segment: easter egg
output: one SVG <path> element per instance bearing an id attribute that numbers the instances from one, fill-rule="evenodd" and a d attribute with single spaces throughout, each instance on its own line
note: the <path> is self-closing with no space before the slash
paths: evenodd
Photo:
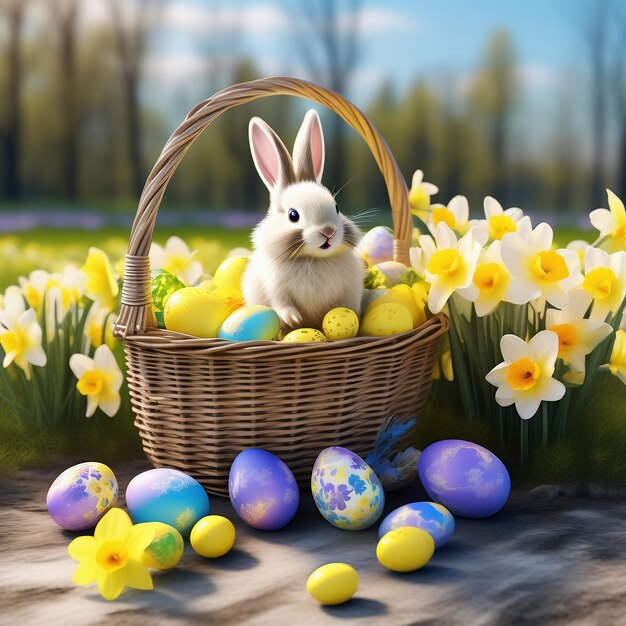
<path id="1" fill-rule="evenodd" d="M 239 453 L 231 466 L 229 477 L 229 494 L 232 505 L 239 517 L 252 527 L 263 530 L 276 530 L 282 528 L 292 520 L 299 506 L 299 490 L 294 475 L 286 464 L 274 454 L 258 448 L 250 448 Z"/>
<path id="2" fill-rule="evenodd" d="M 386 262 L 379 263 L 375 266 L 386 278 L 386 282 L 388 286 L 392 286 L 401 283 L 406 279 L 408 267 L 400 262 L 392 261 L 384 261 Z"/>
<path id="3" fill-rule="evenodd" d="M 323 342 L 327 341 L 327 337 L 319 330 L 312 328 L 299 328 L 301 329 L 296 329 L 288 333 L 282 340 L 285 342 Z"/>
<path id="4" fill-rule="evenodd" d="M 150 285 L 152 298 L 154 306 L 157 311 L 163 311 L 166 301 L 172 293 L 187 286 L 176 276 L 164 269 L 157 269 L 152 275 Z"/>
<path id="5" fill-rule="evenodd" d="M 229 309 L 223 300 L 207 290 L 199 287 L 187 287 L 176 291 L 166 300 L 164 311 L 164 319 L 167 329 L 199 337 L 207 338 L 216 337 L 220 327 L 229 314 Z"/>
<path id="6" fill-rule="evenodd" d="M 390 302 L 379 304 L 377 300 L 371 309 L 364 315 L 361 327 L 361 335 L 366 336 L 376 336 L 380 337 L 403 333 L 413 329 L 413 319 L 410 312 L 402 305 Z"/>
<path id="7" fill-rule="evenodd" d="M 377 226 L 365 233 L 358 245 L 357 250 L 369 265 L 375 265 L 387 261 L 391 261 L 393 257 L 394 234 L 387 228 L 382 226 Z"/>
<path id="8" fill-rule="evenodd" d="M 253 305 L 240 308 L 230 315 L 223 323 L 219 329 L 217 336 L 222 339 L 234 341 L 242 341 L 263 340 L 268 341 L 277 340 L 280 328 L 280 320 L 277 314 L 272 308 L 262 305 Z"/>
<path id="9" fill-rule="evenodd" d="M 428 446 L 422 453 L 418 462 L 418 472 L 423 486 L 431 498 L 446 507 L 453 514 L 470 518 L 483 518 L 494 514 L 502 508 L 507 500 L 510 492 L 510 479 L 508 471 L 499 458 L 482 446 L 467 441 L 450 439 L 439 441 Z"/>
<path id="10" fill-rule="evenodd" d="M 80 531 L 93 528 L 101 518 L 117 500 L 119 491 L 116 478 L 110 467 L 98 462 L 83 462 L 67 469 L 55 479 L 48 491 L 46 501 L 48 511 L 53 520 L 62 528 L 73 531 Z"/>
<path id="11" fill-rule="evenodd" d="M 146 522 L 137 526 L 151 526 L 154 530 L 154 538 L 150 545 L 145 549 L 142 558 L 143 563 L 148 567 L 155 569 L 164 570 L 174 568 L 179 562 L 182 556 L 184 548 L 184 543 L 181 535 L 177 529 L 169 525 L 159 522 Z"/>
<path id="12" fill-rule="evenodd" d="M 240 288 L 243 274 L 250 259 L 245 256 L 238 256 L 225 259 L 218 267 L 213 277 L 214 283 L 219 287 L 233 287 Z"/>
<path id="13" fill-rule="evenodd" d="M 183 535 L 187 535 L 197 521 L 209 513 L 209 499 L 203 487 L 193 478 L 178 470 L 166 468 L 158 468 L 146 471 L 134 477 L 130 482 L 126 491 L 126 502 L 129 513 L 134 523 L 151 522 L 160 522 L 172 526 Z"/>
<path id="14" fill-rule="evenodd" d="M 322 323 L 322 328 L 325 336 L 331 340 L 337 340 L 356 337 L 359 329 L 359 319 L 356 313 L 348 308 L 342 307 L 338 307 L 329 311 L 325 316 Z"/>
<path id="15" fill-rule="evenodd" d="M 404 526 L 419 528 L 426 531 L 434 540 L 436 550 L 448 542 L 454 533 L 455 525 L 454 518 L 446 508 L 440 504 L 429 502 L 414 502 L 397 508 L 386 516 L 379 527 L 378 534 L 380 539 L 390 531 Z"/>
<path id="16" fill-rule="evenodd" d="M 192 529 L 190 536 L 190 542 L 194 550 L 202 556 L 209 558 L 215 558 L 220 557 L 229 552 L 234 543 L 236 534 L 234 526 L 230 520 L 222 516 L 216 515 L 210 515 L 199 520 Z"/>
<path id="17" fill-rule="evenodd" d="M 391 303 L 398 304 L 406 308 L 411 315 L 412 321 L 412 327 L 416 328 L 426 321 L 426 317 L 423 302 L 416 300 L 416 294 L 412 288 L 404 284 L 400 284 L 392 287 L 390 291 L 376 299 L 369 305 L 366 311 L 366 315 L 375 307 L 382 304 Z"/>
<path id="18" fill-rule="evenodd" d="M 358 455 L 342 447 L 336 446 L 327 448 L 320 453 L 314 465 L 311 480 L 311 489 L 316 506 L 324 518 L 336 527 L 347 530 L 358 530 L 368 528 L 376 522 L 382 513 L 385 499 L 383 488 L 376 474 Z"/>
<path id="19" fill-rule="evenodd" d="M 407 572 L 416 570 L 424 566 L 431 558 L 435 549 L 434 539 L 423 529 L 412 527 L 402 527 L 386 533 L 379 541 L 376 550 L 377 559 L 385 568 L 398 572 Z"/>
<path id="20" fill-rule="evenodd" d="M 309 577 L 307 581 L 307 591 L 312 597 L 322 604 L 327 605 L 335 605 L 343 603 L 347 601 L 353 597 L 357 590 L 359 582 L 359 577 L 357 571 L 351 566 L 344 563 L 329 563 L 315 570 Z"/>
<path id="21" fill-rule="evenodd" d="M 223 300 L 227 306 L 230 313 L 232 313 L 244 306 L 245 303 L 243 295 L 240 289 L 236 287 L 216 287 L 213 292 L 216 296 Z"/>

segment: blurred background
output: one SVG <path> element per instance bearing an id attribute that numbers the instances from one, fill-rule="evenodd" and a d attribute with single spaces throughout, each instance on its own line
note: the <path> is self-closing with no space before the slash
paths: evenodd
<path id="1" fill-rule="evenodd" d="M 557 223 L 585 225 L 588 210 L 606 205 L 604 188 L 609 185 L 622 197 L 626 189 L 626 5 L 612 0 L 527 0 L 521 4 L 491 0 L 299 0 L 0 0 L 0 231 L 7 233 L 38 226 L 124 227 L 130 223 L 143 183 L 165 141 L 192 106 L 228 84 L 281 73 L 311 79 L 343 93 L 367 113 L 388 141 L 408 182 L 417 167 L 441 189 L 434 201 L 446 202 L 457 192 L 469 196 L 474 217 L 482 212 L 482 198 L 487 194 Z M 274 98 L 236 109 L 221 117 L 193 146 L 167 192 L 161 223 L 216 224 L 244 227 L 254 223 L 267 203 L 266 190 L 255 174 L 247 143 L 247 121 L 252 114 L 266 118 L 290 147 L 307 104 L 286 98 Z M 327 145 L 326 186 L 342 190 L 340 198 L 346 211 L 380 206 L 382 222 L 387 204 L 383 182 L 364 143 L 333 114 L 323 117 Z"/>

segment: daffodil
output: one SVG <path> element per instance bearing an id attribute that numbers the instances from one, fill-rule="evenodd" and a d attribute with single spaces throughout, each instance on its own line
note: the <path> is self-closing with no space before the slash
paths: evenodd
<path id="1" fill-rule="evenodd" d="M 454 292 L 468 287 L 471 283 L 476 265 L 481 249 L 480 243 L 476 242 L 471 230 L 458 241 L 454 233 L 446 223 L 442 222 L 437 226 L 434 239 L 428 235 L 420 237 L 421 249 L 411 251 L 411 259 L 418 274 L 423 275 L 430 285 L 428 297 L 428 305 L 431 312 L 436 313 L 440 312 Z"/>
<path id="2" fill-rule="evenodd" d="M 620 251 L 610 254 L 603 250 L 589 246 L 585 252 L 584 265 L 584 276 L 582 287 L 593 299 L 593 305 L 591 317 L 595 319 L 605 320 L 609 314 L 614 313 L 619 309 L 626 295 L 626 252 Z"/>
<path id="3" fill-rule="evenodd" d="M 42 270 L 35 270 L 30 273 L 28 277 L 20 276 L 18 281 L 23 294 L 29 306 L 36 311 L 40 311 L 44 301 L 44 295 L 48 287 L 50 279 L 49 272 Z"/>
<path id="4" fill-rule="evenodd" d="M 615 339 L 609 363 L 607 366 L 611 373 L 616 376 L 626 385 L 626 331 L 620 329 L 616 331 Z"/>
<path id="5" fill-rule="evenodd" d="M 11 363 L 15 363 L 24 373 L 27 379 L 31 378 L 30 364 L 42 367 L 47 364 L 47 357 L 42 346 L 42 330 L 37 322 L 35 312 L 32 308 L 26 309 L 24 300 L 21 290 L 13 285 L 6 290 L 3 303 L 4 308 L 0 310 L 0 344 L 5 354 L 2 367 L 8 368 Z"/>
<path id="6" fill-rule="evenodd" d="M 65 316 L 71 305 L 76 304 L 84 294 L 85 274 L 72 264 L 67 264 L 62 272 L 49 273 L 43 270 L 35 270 L 26 277 L 20 276 L 18 280 L 20 287 L 29 306 L 37 312 L 41 311 L 44 300 L 48 299 L 48 291 L 56 287 L 57 291 L 54 296 L 57 301 L 56 306 L 59 319 Z"/>
<path id="7" fill-rule="evenodd" d="M 576 252 L 579 257 L 580 263 L 582 267 L 584 261 L 584 257 L 586 250 L 590 245 L 588 241 L 582 240 L 573 240 L 566 245 L 566 249 Z"/>
<path id="8" fill-rule="evenodd" d="M 583 290 L 575 290 L 571 295 L 568 303 L 562 310 L 548 309 L 546 316 L 546 329 L 556 333 L 559 342 L 558 357 L 562 359 L 563 363 L 571 367 L 576 372 L 584 374 L 585 370 L 585 357 L 592 352 L 595 347 L 613 331 L 612 327 L 607 323 L 595 320 L 584 319 L 590 304 L 590 298 Z"/>
<path id="9" fill-rule="evenodd" d="M 542 401 L 556 401 L 561 399 L 565 393 L 565 386 L 553 377 L 559 346 L 558 335 L 551 331 L 539 331 L 528 343 L 515 335 L 509 334 L 503 336 L 500 345 L 504 361 L 491 370 L 486 376 L 486 380 L 497 388 L 495 397 L 498 404 L 504 407 L 514 404 L 518 413 L 522 419 L 530 419 L 537 411 Z"/>
<path id="10" fill-rule="evenodd" d="M 95 247 L 91 247 L 84 265 L 82 269 L 86 275 L 85 284 L 85 290 L 88 297 L 103 307 L 110 309 L 114 309 L 116 304 L 116 300 L 119 290 L 118 283 L 112 266 L 108 257 L 105 252 Z"/>
<path id="11" fill-rule="evenodd" d="M 113 336 L 114 316 L 110 310 L 100 307 L 95 302 L 87 315 L 85 322 L 84 331 L 85 336 L 88 340 L 90 345 L 97 348 L 104 343 L 112 349 L 115 344 L 115 340 Z"/>
<path id="12" fill-rule="evenodd" d="M 590 213 L 590 220 L 593 226 L 600 231 L 600 237 L 608 239 L 601 246 L 610 252 L 621 251 L 626 251 L 626 211 L 622 200 L 610 190 L 607 190 L 609 210 L 601 208 L 595 210 Z"/>
<path id="13" fill-rule="evenodd" d="M 419 217 L 424 217 L 427 210 L 429 209 L 431 196 L 438 192 L 438 187 L 433 184 L 424 181 L 424 175 L 422 170 L 418 169 L 413 174 L 411 187 L 409 193 L 409 200 L 413 214 Z"/>
<path id="14" fill-rule="evenodd" d="M 110 348 L 105 343 L 96 349 L 93 359 L 83 354 L 73 354 L 70 359 L 70 367 L 78 380 L 76 387 L 80 394 L 87 397 L 87 407 L 86 416 L 90 418 L 98 407 L 105 413 L 111 417 L 117 413 L 121 401 L 119 392 L 123 379 L 121 371 Z"/>
<path id="15" fill-rule="evenodd" d="M 481 317 L 489 314 L 497 307 L 500 302 L 507 300 L 512 276 L 508 269 L 503 262 L 501 256 L 501 241 L 497 240 L 492 242 L 488 248 L 481 253 L 474 271 L 472 282 L 468 287 L 459 291 L 461 296 L 474 303 L 476 314 Z"/>
<path id="16" fill-rule="evenodd" d="M 142 559 L 145 550 L 154 539 L 154 527 L 149 524 L 133 525 L 127 513 L 119 508 L 111 508 L 98 523 L 93 536 L 81 536 L 73 540 L 68 547 L 68 555 L 79 563 L 71 580 L 78 585 L 88 585 L 96 582 L 100 595 L 107 600 L 115 600 L 126 587 L 142 590 L 153 590 L 152 578 Z"/>
<path id="17" fill-rule="evenodd" d="M 488 196 L 484 198 L 484 206 L 485 220 L 472 220 L 471 225 L 478 228 L 483 229 L 487 232 L 489 239 L 494 240 L 501 240 L 507 233 L 518 233 L 524 236 L 530 233 L 532 229 L 530 218 L 523 215 L 523 211 L 519 208 L 515 207 L 504 210 L 501 204 L 494 197 Z"/>
<path id="18" fill-rule="evenodd" d="M 509 301 L 515 304 L 524 304 L 542 297 L 553 306 L 561 309 L 567 302 L 569 291 L 580 283 L 580 263 L 577 253 L 571 250 L 560 249 L 556 251 L 552 249 L 553 231 L 547 223 L 541 223 L 526 238 L 518 233 L 507 233 L 502 240 L 501 253 L 503 261 L 512 275 L 511 287 L 508 294 Z"/>
<path id="19" fill-rule="evenodd" d="M 427 225 L 433 234 L 439 223 L 444 222 L 452 229 L 462 235 L 468 231 L 470 226 L 469 219 L 469 204 L 467 198 L 461 195 L 457 195 L 451 199 L 447 206 L 442 204 L 431 205 L 429 213 Z"/>
<path id="20" fill-rule="evenodd" d="M 195 259 L 198 250 L 191 251 L 185 242 L 178 237 L 174 236 L 168 239 L 164 248 L 158 244 L 153 243 L 150 252 L 150 264 L 153 269 L 165 269 L 176 276 L 188 285 L 194 285 L 201 277 L 203 273 L 203 269 L 201 263 Z"/>

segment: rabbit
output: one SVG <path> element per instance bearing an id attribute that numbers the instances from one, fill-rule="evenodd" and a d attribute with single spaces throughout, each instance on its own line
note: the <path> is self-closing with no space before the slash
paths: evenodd
<path id="1" fill-rule="evenodd" d="M 267 214 L 254 229 L 252 236 L 253 251 L 242 279 L 242 292 L 247 305 L 261 304 L 272 307 L 280 317 L 282 334 L 296 328 L 307 327 L 320 329 L 325 313 L 336 307 L 346 307 L 360 314 L 365 266 L 356 249 L 362 235 L 357 225 L 341 213 L 332 193 L 321 184 L 325 154 L 324 141 L 320 119 L 315 110 L 308 110 L 298 132 L 293 149 L 293 159 L 277 134 L 260 118 L 251 118 L 249 125 L 249 142 L 255 167 L 270 193 L 270 205 Z"/>

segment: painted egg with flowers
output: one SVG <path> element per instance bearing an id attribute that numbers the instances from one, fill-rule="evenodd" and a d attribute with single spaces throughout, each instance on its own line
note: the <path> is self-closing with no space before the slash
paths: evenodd
<path id="1" fill-rule="evenodd" d="M 368 528 L 378 520 L 383 511 L 385 499 L 383 489 L 379 479 L 368 464 L 356 454 L 342 447 L 334 446 L 322 451 L 315 462 L 311 479 L 311 489 L 317 508 L 325 519 L 336 527 L 347 530 L 358 530 Z"/>

